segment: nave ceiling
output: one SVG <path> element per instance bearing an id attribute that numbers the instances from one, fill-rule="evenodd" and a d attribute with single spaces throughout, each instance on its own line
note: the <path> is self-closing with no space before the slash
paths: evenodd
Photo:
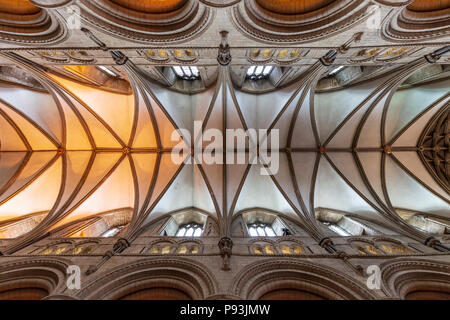
<path id="1" fill-rule="evenodd" d="M 233 216 L 254 208 L 286 215 L 296 222 L 316 240 L 323 238 L 325 232 L 316 219 L 316 211 L 324 209 L 346 214 L 389 226 L 397 232 L 406 234 L 423 242 L 429 236 L 404 222 L 398 211 L 424 212 L 448 220 L 450 196 L 442 170 L 439 175 L 423 154 L 438 151 L 437 157 L 431 156 L 432 161 L 447 161 L 448 140 L 435 145 L 423 142 L 438 127 L 441 134 L 449 107 L 449 77 L 441 77 L 437 80 L 401 87 L 403 83 L 430 65 L 423 58 L 377 77 L 337 90 L 319 92 L 315 90 L 318 81 L 332 69 L 318 62 L 306 70 L 297 81 L 286 87 L 262 94 L 242 92 L 232 84 L 229 66 L 219 66 L 216 82 L 205 90 L 194 94 L 186 94 L 170 90 L 147 78 L 145 73 L 129 59 L 119 67 L 131 84 L 133 94 L 121 94 L 89 86 L 46 70 L 10 52 L 1 56 L 16 64 L 41 83 L 44 91 L 4 83 L 0 90 L 1 156 L 0 223 L 43 212 L 46 216 L 32 231 L 17 239 L 6 251 L 13 252 L 32 239 L 57 227 L 104 212 L 132 208 L 133 215 L 123 237 L 131 241 L 155 220 L 170 212 L 191 208 L 210 215 L 219 223 L 221 236 L 229 236 Z M 261 175 L 261 168 L 269 163 L 251 163 L 248 150 L 218 149 L 224 156 L 244 154 L 244 164 L 175 164 L 170 157 L 180 141 L 171 141 L 174 129 L 186 129 L 194 139 L 194 121 L 201 121 L 204 129 L 268 129 L 270 137 L 279 131 L 279 169 L 271 175 Z M 192 142 L 184 132 L 185 141 Z"/>

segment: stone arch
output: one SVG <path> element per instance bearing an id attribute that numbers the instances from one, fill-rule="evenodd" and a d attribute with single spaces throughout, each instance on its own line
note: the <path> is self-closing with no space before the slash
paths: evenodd
<path id="1" fill-rule="evenodd" d="M 414 0 L 405 7 L 396 10 L 382 27 L 382 36 L 389 41 L 397 41 L 401 42 L 408 41 L 416 41 L 420 40 L 431 39 L 448 36 L 450 29 L 450 24 L 448 20 L 450 9 L 445 1 Z"/>
<path id="2" fill-rule="evenodd" d="M 249 235 L 245 226 L 248 224 L 249 220 L 261 220 L 261 222 L 273 223 L 276 219 L 280 219 L 291 232 L 295 235 L 305 236 L 309 236 L 308 227 L 302 223 L 298 220 L 293 218 L 288 215 L 281 212 L 264 208 L 259 208 L 255 207 L 253 208 L 248 208 L 237 212 L 233 215 L 232 220 L 232 224 L 242 223 L 241 228 L 246 230 L 241 230 L 244 235 L 249 237 Z"/>
<path id="3" fill-rule="evenodd" d="M 55 44 L 65 40 L 68 34 L 67 28 L 59 15 L 41 8 L 29 1 L 16 2 L 12 7 L 10 1 L 0 0 L 0 19 L 3 21 L 0 27 L 0 40 L 4 42 L 25 44 L 32 45 Z"/>
<path id="4" fill-rule="evenodd" d="M 445 262 L 421 259 L 398 258 L 389 261 L 381 265 L 382 289 L 390 296 L 402 299 L 450 299 L 450 264 Z"/>
<path id="5" fill-rule="evenodd" d="M 84 20 L 90 24 L 116 37 L 142 43 L 153 42 L 159 43 L 164 42 L 177 42 L 199 36 L 211 22 L 213 18 L 213 12 L 210 8 L 199 2 L 194 0 L 180 0 L 170 6 L 161 2 L 151 1 L 145 4 L 141 2 L 134 2 L 119 0 L 96 0 L 92 1 L 82 0 L 77 3 L 81 9 L 81 15 Z"/>
<path id="6" fill-rule="evenodd" d="M 65 285 L 66 270 L 69 264 L 67 261 L 53 259 L 40 258 L 36 259 L 23 259 L 4 263 L 0 268 L 0 273 L 2 276 L 0 279 L 0 300 L 31 300 L 41 299 L 59 292 Z"/>
<path id="7" fill-rule="evenodd" d="M 285 259 L 275 261 L 267 260 L 251 264 L 245 268 L 237 275 L 232 284 L 231 289 L 232 293 L 240 296 L 245 299 L 253 300 L 262 298 L 268 294 L 276 292 L 282 293 L 284 291 L 294 291 L 310 298 L 317 298 L 336 300 L 371 299 L 375 298 L 363 285 L 336 270 L 311 263 Z"/>
<path id="8" fill-rule="evenodd" d="M 268 43 L 301 43 L 310 42 L 333 34 L 337 34 L 343 32 L 351 26 L 360 23 L 370 16 L 369 4 L 364 2 L 344 0 L 340 1 L 332 1 L 326 0 L 306 2 L 302 0 L 290 1 L 283 1 L 283 5 L 278 1 L 256 0 L 246 0 L 241 2 L 230 10 L 235 24 L 239 30 L 245 35 L 251 38 Z"/>
<path id="9" fill-rule="evenodd" d="M 180 293 L 180 298 L 183 294 L 184 299 L 202 299 L 213 294 L 217 291 L 217 282 L 212 274 L 205 265 L 200 264 L 187 259 L 146 259 L 117 267 L 100 277 L 85 285 L 83 290 L 78 293 L 78 298 L 89 299 L 96 299 L 111 300 L 124 298 L 144 290 L 161 289 L 165 288 L 172 293 L 176 291 Z"/>

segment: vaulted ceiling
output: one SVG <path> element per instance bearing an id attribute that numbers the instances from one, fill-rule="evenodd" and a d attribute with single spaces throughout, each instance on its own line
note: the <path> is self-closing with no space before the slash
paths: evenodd
<path id="1" fill-rule="evenodd" d="M 9 53 L 2 53 L 3 57 L 21 66 L 46 88 L 45 92 L 4 84 L 0 88 L 0 223 L 38 212 L 45 212 L 46 216 L 34 230 L 18 240 L 13 247 L 69 222 L 114 209 L 133 208 L 133 217 L 124 237 L 132 240 L 149 224 L 165 214 L 192 207 L 209 214 L 218 220 L 223 235 L 229 234 L 232 216 L 250 208 L 261 208 L 290 216 L 314 237 L 320 239 L 321 231 L 315 219 L 315 209 L 324 208 L 353 214 L 362 218 L 392 225 L 394 229 L 423 240 L 427 236 L 406 223 L 397 213 L 398 208 L 430 213 L 447 219 L 450 211 L 450 194 L 447 185 L 440 183 L 423 159 L 421 153 L 433 150 L 434 145 L 419 145 L 424 133 L 435 127 L 435 121 L 448 111 L 450 102 L 449 77 L 401 88 L 402 82 L 427 66 L 425 59 L 420 59 L 383 75 L 340 90 L 315 92 L 317 81 L 330 70 L 318 62 L 307 69 L 293 85 L 271 92 L 260 94 L 245 93 L 235 88 L 230 80 L 229 67 L 220 67 L 217 82 L 203 92 L 189 95 L 176 92 L 148 80 L 144 72 L 130 60 L 122 67 L 133 87 L 133 94 L 122 94 L 105 91 L 50 73 Z M 279 133 L 280 147 L 271 156 L 279 158 L 279 168 L 268 175 L 260 174 L 270 160 L 251 161 L 248 150 L 216 149 L 223 155 L 225 164 L 209 163 L 175 163 L 171 152 L 185 144 L 172 137 L 174 130 L 179 129 L 187 146 L 197 139 L 194 121 L 200 121 L 204 129 L 268 129 L 269 139 Z M 229 155 L 243 155 L 244 162 L 236 165 L 224 159 Z"/>
<path id="2" fill-rule="evenodd" d="M 87 29 L 98 29 L 106 34 L 130 44 L 157 43 L 178 43 L 197 38 L 211 30 L 215 31 L 223 25 L 232 25 L 238 33 L 257 42 L 286 43 L 298 44 L 313 42 L 345 32 L 350 28 L 359 28 L 358 32 L 381 28 L 380 38 L 390 41 L 418 41 L 442 38 L 449 33 L 449 0 L 430 1 L 424 0 L 375 0 L 369 1 L 347 0 L 158 0 L 127 1 L 123 0 L 81 0 L 77 1 L 63 0 L 0 0 L 0 41 L 18 45 L 26 44 L 39 46 L 45 44 L 58 45 L 64 43 L 80 43 L 79 30 L 76 26 L 78 19 Z M 218 11 L 217 8 L 226 8 Z"/>

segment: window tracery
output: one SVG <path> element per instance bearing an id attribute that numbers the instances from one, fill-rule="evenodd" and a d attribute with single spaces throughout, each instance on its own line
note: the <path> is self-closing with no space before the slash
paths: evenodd
<path id="1" fill-rule="evenodd" d="M 258 223 L 253 223 L 249 225 L 248 224 L 248 229 L 250 236 L 255 237 L 259 236 L 261 237 L 268 236 L 266 237 L 271 237 L 276 236 L 276 235 L 271 225 L 265 223 L 257 222 Z"/>
<path id="2" fill-rule="evenodd" d="M 252 80 L 258 80 L 265 79 L 269 77 L 274 68 L 273 66 L 268 66 L 260 65 L 258 66 L 250 66 L 247 70 L 246 77 Z"/>
<path id="3" fill-rule="evenodd" d="M 122 226 L 113 227 L 106 231 L 102 234 L 101 233 L 100 237 L 108 238 L 106 237 L 113 237 L 119 234 L 120 231 L 124 229 L 125 226 L 124 225 L 120 225 Z"/>
<path id="4" fill-rule="evenodd" d="M 177 237 L 200 237 L 203 231 L 203 226 L 199 224 L 193 222 L 180 226 L 176 234 Z"/>
<path id="5" fill-rule="evenodd" d="M 200 74 L 198 68 L 194 66 L 176 66 L 172 67 L 172 69 L 177 76 L 177 77 L 182 79 L 185 80 L 196 80 L 200 78 Z"/>

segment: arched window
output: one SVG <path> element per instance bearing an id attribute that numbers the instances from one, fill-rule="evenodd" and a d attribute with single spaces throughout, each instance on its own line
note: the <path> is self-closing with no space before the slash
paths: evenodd
<path id="1" fill-rule="evenodd" d="M 84 243 L 78 245 L 72 250 L 72 254 L 77 255 L 86 255 L 93 251 L 96 246 L 96 244 L 94 243 Z"/>
<path id="2" fill-rule="evenodd" d="M 254 237 L 268 237 L 285 236 L 292 235 L 292 232 L 287 227 L 285 222 L 281 218 L 274 214 L 266 212 L 256 211 L 250 211 L 241 215 L 247 227 L 247 231 L 249 236 Z"/>
<path id="3" fill-rule="evenodd" d="M 203 226 L 194 222 L 183 225 L 181 225 L 178 230 L 176 234 L 177 237 L 200 237 L 203 231 Z"/>
<path id="4" fill-rule="evenodd" d="M 276 235 L 271 225 L 270 225 L 266 223 L 257 222 L 248 225 L 248 229 L 250 236 L 267 236 L 271 237 L 276 236 Z"/>
<path id="5" fill-rule="evenodd" d="M 290 242 L 283 242 L 283 243 L 279 245 L 279 250 L 281 254 L 290 255 L 294 254 L 295 255 L 305 254 L 306 252 L 304 248 L 298 244 Z"/>
<path id="6" fill-rule="evenodd" d="M 194 66 L 175 66 L 171 68 L 177 76 L 178 77 L 185 80 L 196 80 L 200 78 L 200 76 L 198 68 Z"/>
<path id="7" fill-rule="evenodd" d="M 329 228 L 329 229 L 333 231 L 339 235 L 344 236 L 351 236 L 352 234 L 348 232 L 343 228 L 337 224 L 336 224 L 329 222 L 323 222 L 323 224 Z"/>
<path id="8" fill-rule="evenodd" d="M 349 216 L 344 213 L 336 212 L 330 209 L 321 208 L 316 210 L 316 219 L 328 228 L 338 235 L 343 236 L 351 236 L 374 235 L 381 235 L 377 228 L 377 231 L 366 221 L 353 216 Z"/>
<path id="9" fill-rule="evenodd" d="M 388 241 L 384 241 L 380 243 L 377 243 L 378 247 L 386 253 L 389 254 L 396 255 L 400 255 L 407 254 L 411 253 L 411 250 L 410 250 L 403 245 L 402 244 L 387 242 Z"/>
<path id="10" fill-rule="evenodd" d="M 160 254 L 164 255 L 172 253 L 174 250 L 174 248 L 176 252 L 176 246 L 171 242 L 159 242 L 152 244 L 150 248 L 144 249 L 144 253 L 146 249 L 148 254 Z"/>
<path id="11" fill-rule="evenodd" d="M 99 69 L 108 75 L 112 77 L 118 77 L 118 74 L 113 71 L 109 68 L 104 66 L 97 66 L 98 70 Z"/>
<path id="12" fill-rule="evenodd" d="M 201 237 L 203 233 L 207 219 L 207 215 L 198 212 L 194 210 L 184 210 L 171 215 L 167 220 L 165 224 L 159 234 L 163 236 L 188 237 Z"/>
<path id="13" fill-rule="evenodd" d="M 113 227 L 109 229 L 103 233 L 102 232 L 101 237 L 112 237 L 117 235 L 125 226 L 124 225 L 120 225 L 122 226 Z"/>
<path id="14" fill-rule="evenodd" d="M 70 223 L 55 234 L 56 237 L 77 238 L 95 238 L 102 237 L 104 238 L 116 236 L 127 227 L 131 219 L 133 211 L 129 208 L 123 208 L 101 214 L 88 219 L 80 219 L 78 222 Z"/>
<path id="15" fill-rule="evenodd" d="M 408 210 L 401 209 L 397 209 L 396 211 L 402 219 L 416 228 L 422 231 L 435 235 L 450 234 L 450 221 L 436 216 L 431 217 L 424 213 L 416 212 Z"/>
<path id="16" fill-rule="evenodd" d="M 273 70 L 273 66 L 264 66 L 260 65 L 262 66 L 250 66 L 247 70 L 247 78 L 254 80 L 264 79 L 268 77 Z"/>
<path id="17" fill-rule="evenodd" d="M 273 245 L 268 243 L 258 243 L 253 245 L 252 245 L 251 249 L 254 254 L 259 255 L 264 254 L 271 255 L 276 254 L 278 253 Z"/>
<path id="18" fill-rule="evenodd" d="M 0 223 L 0 239 L 10 239 L 18 237 L 26 233 L 31 231 L 33 229 L 44 219 L 48 212 L 43 213 L 37 213 L 29 215 L 23 218 L 18 220 L 14 220 L 10 222 L 6 221 L 7 222 Z"/>
<path id="19" fill-rule="evenodd" d="M 70 243 L 61 243 L 54 245 L 45 247 L 40 253 L 40 254 L 47 255 L 58 255 L 70 253 L 71 247 L 72 249 L 72 244 Z"/>
<path id="20" fill-rule="evenodd" d="M 328 76 L 332 76 L 337 74 L 342 71 L 345 67 L 346 66 L 339 66 L 331 70 L 328 74 Z"/>
<path id="21" fill-rule="evenodd" d="M 186 255 L 193 254 L 197 254 L 199 251 L 199 245 L 196 243 L 183 243 L 177 248 L 176 253 L 179 254 L 188 254 Z"/>
<path id="22" fill-rule="evenodd" d="M 357 242 L 352 242 L 352 244 L 354 248 L 359 254 L 366 255 L 380 255 L 381 253 L 373 244 L 366 242 L 359 241 Z"/>

